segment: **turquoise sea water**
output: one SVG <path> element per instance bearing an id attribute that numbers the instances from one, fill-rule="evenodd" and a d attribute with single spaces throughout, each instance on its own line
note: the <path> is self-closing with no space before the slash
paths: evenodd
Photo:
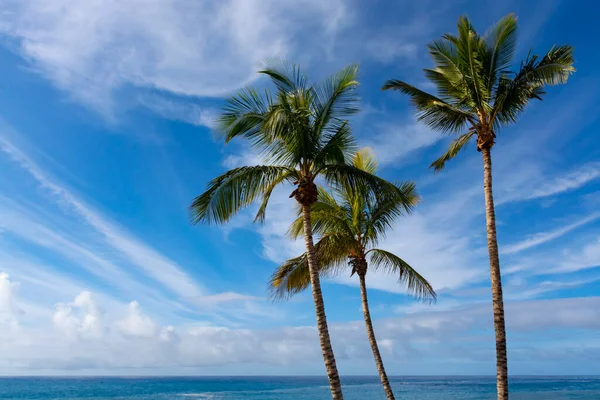
<path id="1" fill-rule="evenodd" d="M 120 399 L 124 400 L 141 399 L 157 400 L 170 399 L 255 400 L 324 400 L 330 398 L 326 379 L 314 377 L 231 377 L 135 378 L 131 377 L 113 378 L 100 377 L 86 378 L 0 378 L 0 399 Z M 495 400 L 495 380 L 491 377 L 393 377 L 391 381 L 398 400 Z M 516 377 L 511 379 L 511 400 L 600 400 L 600 377 Z M 345 377 L 343 381 L 345 400 L 385 400 L 383 391 L 376 377 Z"/>

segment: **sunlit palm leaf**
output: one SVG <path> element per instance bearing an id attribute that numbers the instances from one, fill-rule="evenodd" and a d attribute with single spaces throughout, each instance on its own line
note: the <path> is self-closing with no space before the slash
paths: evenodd
<path id="1" fill-rule="evenodd" d="M 192 220 L 194 224 L 201 222 L 221 224 L 227 222 L 236 212 L 252 203 L 255 199 L 263 194 L 271 188 L 275 182 L 287 179 L 291 180 L 296 179 L 296 172 L 286 167 L 274 166 L 256 166 L 252 167 L 242 167 L 231 170 L 212 180 L 203 194 L 195 198 L 191 206 Z"/>
<path id="2" fill-rule="evenodd" d="M 417 118 L 428 126 L 436 130 L 447 131 L 459 131 L 463 129 L 465 125 L 472 120 L 472 115 L 462 110 L 457 108 L 437 97 L 420 90 L 406 83 L 399 80 L 388 80 L 381 89 L 386 90 L 391 89 L 409 95 L 417 111 Z"/>
<path id="3" fill-rule="evenodd" d="M 289 93 L 290 92 L 301 91 L 307 89 L 308 82 L 308 78 L 299 65 L 285 60 L 272 59 L 266 62 L 265 68 L 259 71 L 259 73 L 269 76 L 273 82 L 280 91 Z"/>
<path id="4" fill-rule="evenodd" d="M 408 293 L 422 300 L 429 301 L 435 301 L 437 296 L 432 287 L 423 276 L 422 276 L 407 263 L 399 257 L 389 252 L 379 249 L 372 249 L 370 252 L 370 263 L 375 270 L 382 270 L 398 277 L 399 282 L 407 285 Z"/>
<path id="5" fill-rule="evenodd" d="M 484 77 L 489 91 L 491 92 L 496 84 L 498 77 L 505 73 L 510 67 L 514 57 L 516 47 L 517 35 L 517 19 L 514 14 L 510 14 L 503 18 L 485 34 L 484 39 L 487 45 L 484 62 L 487 73 Z"/>
<path id="6" fill-rule="evenodd" d="M 263 96 L 255 88 L 246 88 L 241 90 L 227 101 L 222 113 L 217 120 L 217 132 L 221 133 L 227 143 L 235 137 L 240 136 L 246 137 L 256 144 L 264 143 L 266 139 L 262 130 L 262 126 L 264 122 L 265 116 L 271 105 L 271 97 L 266 92 Z"/>
<path id="7" fill-rule="evenodd" d="M 289 260 L 278 267 L 269 280 L 269 291 L 272 299 L 276 300 L 289 298 L 296 294 L 301 292 L 310 286 L 310 276 L 306 254 Z M 332 276 L 340 272 L 341 268 L 345 266 L 348 250 L 347 246 L 348 242 L 343 238 L 333 235 L 325 235 L 315 246 L 315 251 L 319 266 L 319 274 L 326 276 Z"/>
<path id="8" fill-rule="evenodd" d="M 332 122 L 332 117 L 341 120 L 359 111 L 358 104 L 359 100 L 355 92 L 358 85 L 357 77 L 358 73 L 358 65 L 349 65 L 333 75 L 327 78 L 320 84 L 313 88 L 315 95 L 314 103 L 315 113 L 315 126 L 317 130 L 325 130 L 328 125 Z"/>
<path id="9" fill-rule="evenodd" d="M 430 165 L 436 172 L 440 171 L 445 167 L 445 163 L 449 160 L 455 157 L 465 146 L 469 141 L 471 137 L 476 133 L 473 130 L 469 132 L 460 136 L 452 141 L 447 151 Z"/>

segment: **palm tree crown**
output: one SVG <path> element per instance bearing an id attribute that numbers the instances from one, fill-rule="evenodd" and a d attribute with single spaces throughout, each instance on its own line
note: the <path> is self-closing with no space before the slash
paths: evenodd
<path id="1" fill-rule="evenodd" d="M 530 54 L 516 71 L 510 69 L 515 55 L 517 32 L 517 18 L 511 14 L 502 19 L 483 36 L 479 35 L 466 17 L 460 18 L 458 25 L 458 35 L 446 34 L 428 45 L 428 51 L 436 67 L 424 70 L 425 76 L 437 87 L 437 96 L 425 92 L 400 80 L 388 80 L 382 88 L 397 90 L 410 96 L 420 120 L 435 130 L 460 134 L 451 144 L 447 152 L 430 165 L 438 171 L 465 146 L 473 135 L 477 135 L 477 150 L 493 147 L 498 128 L 516 121 L 531 98 L 541 100 L 545 93 L 544 86 L 564 83 L 575 70 L 573 66 L 573 47 L 566 45 L 553 47 L 542 57 Z"/>
<path id="2" fill-rule="evenodd" d="M 255 220 L 260 222 L 264 220 L 267 204 L 275 187 L 285 182 L 298 185 L 290 197 L 294 197 L 302 204 L 311 204 L 317 200 L 316 178 L 321 175 L 326 182 L 343 181 L 350 186 L 365 185 L 373 190 L 393 192 L 398 189 L 379 178 L 347 164 L 348 156 L 355 150 L 355 142 L 347 118 L 358 111 L 356 89 L 357 66 L 350 65 L 316 85 L 309 85 L 307 77 L 296 64 L 276 63 L 259 72 L 268 76 L 277 88 L 273 93 L 266 91 L 262 93 L 251 87 L 242 90 L 228 101 L 218 122 L 218 130 L 227 142 L 237 137 L 247 138 L 266 160 L 266 165 L 246 166 L 233 169 L 212 180 L 206 191 L 195 199 L 191 206 L 192 222 L 225 223 L 240 209 L 253 203 L 258 197 L 263 199 Z"/>
<path id="3" fill-rule="evenodd" d="M 333 400 L 343 400 L 343 394 L 328 330 L 324 305 L 316 263 L 311 226 L 311 205 L 317 201 L 319 195 L 315 181 L 319 176 L 328 184 L 340 183 L 353 188 L 369 188 L 369 192 L 387 195 L 408 196 L 397 187 L 363 170 L 347 164 L 347 160 L 354 148 L 354 141 L 347 118 L 357 111 L 356 80 L 357 66 L 348 66 L 316 86 L 309 84 L 307 78 L 296 65 L 283 63 L 265 68 L 261 73 L 269 77 L 275 86 L 275 92 L 266 91 L 262 94 L 253 88 L 244 89 L 228 101 L 217 127 L 227 142 L 236 137 L 246 138 L 267 159 L 267 165 L 247 166 L 233 169 L 212 180 L 205 192 L 194 199 L 191 209 L 193 223 L 203 222 L 224 223 L 240 209 L 253 203 L 258 197 L 263 198 L 254 221 L 263 221 L 270 196 L 278 185 L 287 182 L 297 186 L 290 196 L 295 198 L 301 206 L 309 272 L 321 347 Z"/>
<path id="4" fill-rule="evenodd" d="M 342 182 L 338 182 L 332 186 L 333 194 L 320 188 L 318 201 L 311 206 L 312 227 L 314 232 L 322 237 L 315 246 L 313 257 L 308 253 L 289 260 L 280 266 L 273 275 L 270 282 L 271 291 L 274 298 L 288 297 L 303 290 L 313 284 L 311 264 L 317 263 L 318 274 L 329 275 L 339 272 L 347 265 L 352 267 L 351 275 L 358 274 L 361 299 L 367 334 L 381 382 L 388 400 L 395 399 L 378 347 L 369 309 L 365 277 L 370 264 L 375 269 L 382 269 L 397 275 L 401 283 L 406 283 L 410 293 L 424 300 L 434 300 L 436 296 L 430 284 L 408 264 L 395 254 L 375 247 L 391 225 L 392 221 L 404 212 L 409 212 L 420 201 L 412 181 L 396 185 L 398 196 L 373 192 L 366 187 L 356 186 L 352 187 Z M 370 174 L 375 174 L 377 166 L 369 151 L 364 150 L 355 154 L 352 166 Z M 307 229 L 303 211 L 291 227 L 290 232 L 293 237 L 298 237 Z"/>
<path id="5" fill-rule="evenodd" d="M 502 19 L 482 37 L 476 32 L 467 18 L 461 18 L 458 23 L 458 35 L 447 34 L 427 47 L 436 68 L 424 69 L 426 77 L 437 87 L 437 96 L 425 92 L 400 80 L 389 80 L 382 89 L 393 89 L 409 95 L 417 111 L 417 118 L 433 129 L 460 135 L 450 144 L 446 152 L 430 165 L 437 171 L 443 169 L 447 161 L 457 155 L 474 135 L 477 140 L 477 150 L 482 153 L 487 236 L 490 261 L 490 272 L 496 341 L 497 393 L 499 400 L 508 400 L 508 374 L 505 321 L 492 185 L 492 167 L 491 150 L 495 143 L 496 133 L 500 127 L 515 122 L 531 99 L 542 100 L 545 86 L 565 83 L 574 70 L 572 46 L 554 46 L 542 57 L 530 54 L 515 72 L 510 69 L 515 53 L 517 33 L 517 23 L 515 15 L 509 15 Z"/>
<path id="6" fill-rule="evenodd" d="M 401 283 L 406 283 L 410 293 L 421 299 L 435 299 L 436 295 L 430 284 L 415 270 L 398 256 L 376 247 L 394 220 L 405 212 L 410 212 L 420 199 L 412 182 L 396 184 L 398 191 L 405 196 L 389 196 L 385 197 L 369 194 L 368 188 L 355 188 L 342 184 L 333 185 L 333 194 L 319 187 L 319 201 L 312 206 L 311 216 L 313 224 L 313 231 L 321 237 L 315 245 L 319 266 L 319 272 L 323 275 L 330 275 L 338 273 L 348 265 L 352 268 L 351 274 L 366 275 L 369 264 L 375 270 L 380 269 L 397 275 Z M 310 285 L 306 253 L 283 263 L 275 272 L 269 282 L 273 298 L 285 298 L 304 290 Z M 353 166 L 371 174 L 376 172 L 377 164 L 368 151 L 364 150 L 356 153 L 353 159 Z M 295 238 L 301 236 L 303 231 L 303 217 L 299 216 L 290 227 L 290 235 Z"/>

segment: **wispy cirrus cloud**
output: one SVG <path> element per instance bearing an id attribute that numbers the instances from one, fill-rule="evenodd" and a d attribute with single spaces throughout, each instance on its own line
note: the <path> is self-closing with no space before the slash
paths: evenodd
<path id="1" fill-rule="evenodd" d="M 0 32 L 18 41 L 18 50 L 30 62 L 32 67 L 75 98 L 107 114 L 112 114 L 112 92 L 128 85 L 159 89 L 174 93 L 195 96 L 220 96 L 254 80 L 256 67 L 266 58 L 276 56 L 285 57 L 299 45 L 294 35 L 303 31 L 303 46 L 310 42 L 312 48 L 325 53 L 339 30 L 349 20 L 345 2 L 341 0 L 326 2 L 311 0 L 302 0 L 293 4 L 274 0 L 218 1 L 168 0 L 149 3 L 141 0 L 113 1 L 92 0 L 83 2 L 75 0 L 59 0 L 50 3 L 38 0 L 9 1 L 2 2 L 0 11 L 11 17 L 0 26 Z"/>
<path id="2" fill-rule="evenodd" d="M 559 175 L 542 184 L 526 197 L 526 199 L 537 199 L 552 196 L 569 191 L 575 190 L 582 187 L 590 182 L 600 178 L 600 162 L 592 162 L 580 166 L 573 170 L 563 175 Z"/>
<path id="3" fill-rule="evenodd" d="M 594 221 L 600 218 L 600 213 L 593 213 L 593 214 L 577 221 L 552 231 L 537 233 L 520 242 L 508 245 L 502 247 L 501 252 L 504 254 L 512 254 L 520 252 L 551 241 L 560 237 L 578 228 Z"/>
<path id="4" fill-rule="evenodd" d="M 206 127 L 210 129 L 214 128 L 219 114 L 218 110 L 210 107 L 203 108 L 192 102 L 173 99 L 163 96 L 155 94 L 147 94 L 138 96 L 139 103 L 158 115 L 166 119 L 174 120 L 188 123 L 193 125 Z"/>
<path id="5" fill-rule="evenodd" d="M 44 189 L 56 197 L 59 201 L 68 206 L 90 226 L 103 236 L 110 245 L 121 253 L 134 265 L 178 295 L 182 297 L 199 296 L 203 290 L 197 283 L 174 262 L 142 242 L 123 228 L 108 220 L 77 197 L 68 189 L 47 176 L 45 172 L 22 152 L 4 137 L 0 137 L 0 150 L 6 154 L 33 178 Z"/>
<path id="6" fill-rule="evenodd" d="M 376 132 L 365 140 L 365 144 L 373 149 L 379 161 L 382 165 L 398 164 L 406 160 L 407 154 L 413 154 L 417 151 L 425 149 L 433 145 L 444 138 L 442 135 L 429 129 L 425 125 L 417 123 L 387 123 L 375 125 Z"/>

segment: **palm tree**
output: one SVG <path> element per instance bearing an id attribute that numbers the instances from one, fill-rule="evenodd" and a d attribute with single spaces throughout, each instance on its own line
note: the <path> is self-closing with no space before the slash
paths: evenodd
<path id="1" fill-rule="evenodd" d="M 403 196 L 390 196 L 386 198 L 370 194 L 367 188 L 354 188 L 341 184 L 333 185 L 333 195 L 321 188 L 319 194 L 319 201 L 313 204 L 311 214 L 314 233 L 322 236 L 315 246 L 315 251 L 320 275 L 329 275 L 338 273 L 346 266 L 352 266 L 351 276 L 356 274 L 359 280 L 363 312 L 368 337 L 381 381 L 388 399 L 394 399 L 393 392 L 386 374 L 376 340 L 369 309 L 365 279 L 369 265 L 376 270 L 383 270 L 397 275 L 400 283 L 407 284 L 409 292 L 424 300 L 434 300 L 436 295 L 432 287 L 424 278 L 402 259 L 392 253 L 375 247 L 393 221 L 405 211 L 409 211 L 420 201 L 412 181 L 398 185 L 398 191 Z M 282 264 L 274 273 L 270 281 L 273 298 L 282 298 L 289 297 L 307 288 L 311 283 L 306 253 Z M 368 151 L 361 151 L 356 154 L 352 162 L 355 167 L 371 174 L 376 174 L 377 164 Z M 290 227 L 290 234 L 294 239 L 303 234 L 303 220 L 301 214 Z"/>
<path id="2" fill-rule="evenodd" d="M 511 69 L 515 53 L 517 34 L 517 18 L 511 14 L 502 19 L 483 36 L 478 35 L 466 17 L 459 18 L 457 35 L 447 34 L 427 46 L 436 67 L 432 69 L 424 69 L 425 75 L 437 88 L 437 96 L 425 92 L 400 80 L 388 80 L 382 89 L 394 89 L 409 96 L 417 112 L 418 119 L 433 129 L 460 135 L 450 144 L 448 151 L 430 165 L 437 171 L 443 169 L 446 162 L 457 155 L 472 137 L 476 137 L 477 150 L 482 153 L 484 172 L 484 188 L 486 211 L 486 221 L 496 339 L 497 381 L 498 399 L 508 399 L 508 373 L 503 300 L 492 187 L 492 172 L 491 151 L 500 128 L 515 122 L 531 99 L 543 99 L 545 85 L 563 84 L 574 71 L 573 48 L 567 45 L 553 47 L 541 57 L 530 53 L 515 71 Z"/>
<path id="3" fill-rule="evenodd" d="M 339 182 L 352 187 L 368 187 L 372 192 L 402 195 L 397 187 L 384 180 L 348 164 L 347 159 L 355 148 L 353 137 L 346 117 L 358 111 L 356 90 L 357 86 L 357 66 L 348 66 L 319 84 L 311 85 L 298 66 L 287 63 L 276 63 L 259 72 L 269 77 L 276 89 L 272 92 L 265 90 L 263 94 L 251 87 L 242 90 L 228 100 L 218 121 L 218 130 L 227 142 L 237 137 L 246 138 L 266 158 L 266 165 L 248 166 L 233 169 L 212 180 L 203 194 L 195 198 L 191 206 L 192 223 L 225 223 L 238 211 L 262 197 L 255 221 L 260 222 L 264 221 L 266 208 L 274 189 L 281 184 L 290 183 L 297 187 L 291 194 L 301 206 L 308 265 L 321 347 L 333 399 L 343 399 L 342 392 L 334 355 L 330 341 L 318 272 L 316 266 L 311 219 L 311 207 L 318 199 L 318 191 L 315 182 L 317 178 L 329 183 Z"/>

